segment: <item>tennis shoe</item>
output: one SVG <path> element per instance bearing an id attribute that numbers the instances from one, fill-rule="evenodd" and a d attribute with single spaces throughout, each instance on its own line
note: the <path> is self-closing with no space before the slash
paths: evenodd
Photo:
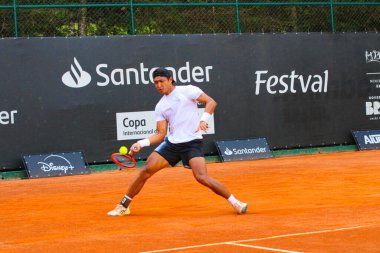
<path id="1" fill-rule="evenodd" d="M 248 206 L 248 204 L 246 203 L 242 203 L 244 202 L 237 201 L 233 206 L 233 207 L 238 214 L 245 214 L 247 210 Z"/>
<path id="2" fill-rule="evenodd" d="M 127 208 L 120 204 L 116 204 L 118 205 L 112 210 L 107 213 L 108 216 L 123 216 L 128 215 L 130 214 L 130 210 L 129 207 Z"/>

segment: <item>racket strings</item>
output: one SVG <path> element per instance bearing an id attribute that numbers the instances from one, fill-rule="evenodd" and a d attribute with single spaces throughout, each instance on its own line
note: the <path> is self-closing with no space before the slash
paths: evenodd
<path id="1" fill-rule="evenodd" d="M 114 158 L 115 159 L 120 163 L 126 165 L 126 166 L 130 166 L 134 165 L 134 162 L 129 158 L 125 156 L 121 155 L 115 155 Z"/>

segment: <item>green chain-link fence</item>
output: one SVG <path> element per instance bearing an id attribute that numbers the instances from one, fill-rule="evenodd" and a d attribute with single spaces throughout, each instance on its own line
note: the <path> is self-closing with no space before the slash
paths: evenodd
<path id="1" fill-rule="evenodd" d="M 163 2 L 152 0 L 130 1 L 100 0 L 0 0 L 0 37 L 71 36 L 116 35 L 139 34 L 176 34 L 211 33 L 288 32 L 377 32 L 380 27 L 380 2 L 372 1 L 336 1 L 328 0 L 317 2 L 307 0 L 299 1 L 285 1 L 281 2 L 240 0 L 218 1 L 169 1 Z"/>

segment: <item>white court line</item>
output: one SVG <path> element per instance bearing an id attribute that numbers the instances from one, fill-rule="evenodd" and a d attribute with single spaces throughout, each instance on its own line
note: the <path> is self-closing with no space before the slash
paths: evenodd
<path id="1" fill-rule="evenodd" d="M 352 230 L 362 228 L 369 227 L 368 225 L 366 226 L 359 226 L 343 228 L 334 229 L 326 230 L 315 231 L 298 233 L 289 234 L 274 236 L 262 238 L 252 239 L 242 240 L 234 241 L 230 241 L 233 243 L 246 242 L 255 241 L 259 241 L 273 239 L 280 238 L 297 236 L 304 235 L 318 234 L 325 233 L 341 231 L 348 230 Z"/>
<path id="2" fill-rule="evenodd" d="M 220 243 L 215 243 L 199 245 L 190 246 L 174 248 L 169 249 L 157 250 L 149 251 L 139 252 L 142 253 L 149 253 L 164 252 L 180 250 L 186 249 L 190 249 L 203 247 L 216 246 L 221 245 L 227 243 L 225 242 L 218 242 Z"/>
<path id="3" fill-rule="evenodd" d="M 376 75 L 380 74 L 380 72 L 375 72 L 377 73 L 366 73 L 366 75 Z"/>
<path id="4" fill-rule="evenodd" d="M 303 253 L 301 252 L 293 251 L 278 249 L 265 247 L 259 246 L 250 245 L 235 243 L 226 243 L 224 244 L 233 245 L 245 247 L 260 249 L 271 251 L 279 252 L 290 253 Z"/>
<path id="5" fill-rule="evenodd" d="M 341 228 L 336 229 L 324 230 L 307 232 L 299 233 L 287 234 L 260 238 L 243 240 L 233 241 L 214 243 L 198 245 L 188 246 L 183 247 L 173 248 L 158 250 L 139 252 L 142 253 L 149 253 L 166 252 L 180 250 L 198 248 L 203 247 L 216 246 L 226 244 L 245 242 L 249 242 L 266 240 L 271 239 L 288 237 L 304 235 L 318 234 L 325 233 L 340 231 L 348 230 L 352 230 L 361 228 L 370 227 L 368 226 L 357 226 L 353 227 Z"/>

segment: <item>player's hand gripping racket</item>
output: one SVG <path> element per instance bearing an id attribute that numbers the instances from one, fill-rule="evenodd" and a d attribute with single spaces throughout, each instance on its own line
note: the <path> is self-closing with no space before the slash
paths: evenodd
<path id="1" fill-rule="evenodd" d="M 127 155 L 129 154 L 122 152 L 124 153 L 113 153 L 111 156 L 111 160 L 116 164 L 122 167 L 127 168 L 134 168 L 136 165 L 136 161 L 131 155 Z"/>

